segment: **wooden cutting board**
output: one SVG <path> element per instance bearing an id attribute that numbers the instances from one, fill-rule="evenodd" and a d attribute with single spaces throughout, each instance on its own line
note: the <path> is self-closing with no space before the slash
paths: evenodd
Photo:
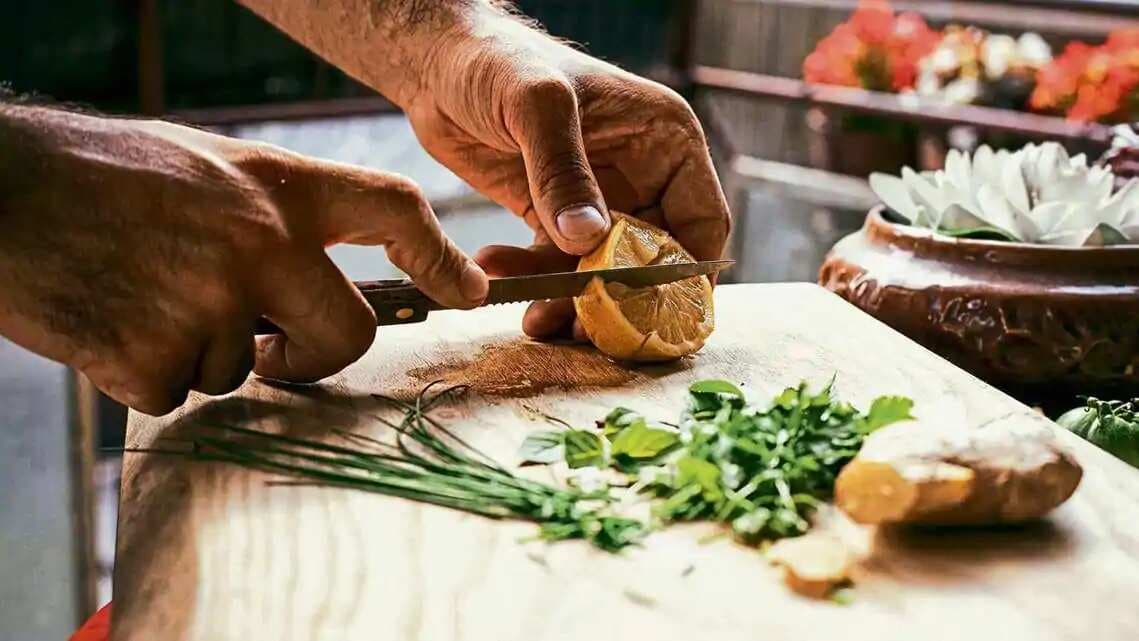
<path id="1" fill-rule="evenodd" d="M 356 491 L 266 484 L 271 475 L 157 455 L 128 454 L 124 464 L 114 584 L 113 640 L 122 641 L 456 640 L 529 641 L 622 639 L 893 640 L 1139 640 L 1139 472 L 1064 432 L 1060 434 L 1086 469 L 1083 484 L 1071 500 L 1043 523 L 1014 529 L 943 532 L 856 530 L 873 552 L 859 577 L 853 604 L 845 607 L 791 595 L 758 552 L 723 539 L 703 543 L 712 526 L 680 526 L 652 535 L 641 548 L 613 557 L 577 542 L 549 545 L 519 542 L 536 530 L 528 524 L 494 522 L 448 510 Z M 736 285 L 717 289 L 717 331 L 699 356 L 674 365 L 629 371 L 608 362 L 590 349 L 529 343 L 518 334 L 522 306 L 434 314 L 426 324 L 382 329 L 373 350 L 361 362 L 316 389 L 285 389 L 254 380 L 228 399 L 195 399 L 177 414 L 159 420 L 133 414 L 127 431 L 130 446 L 151 447 L 206 418 L 312 437 L 331 426 L 380 432 L 373 393 L 408 394 L 434 379 L 469 383 L 478 394 L 437 414 L 478 446 L 509 462 L 528 431 L 542 428 L 541 412 L 584 426 L 620 403 L 665 421 L 678 416 L 690 381 L 714 376 L 744 383 L 764 398 L 804 378 L 822 382 L 836 373 L 841 396 L 863 407 L 877 394 L 902 394 L 916 399 L 915 413 L 957 423 L 964 429 L 994 420 L 1044 421 L 1029 409 L 969 376 L 817 287 L 806 285 Z"/>

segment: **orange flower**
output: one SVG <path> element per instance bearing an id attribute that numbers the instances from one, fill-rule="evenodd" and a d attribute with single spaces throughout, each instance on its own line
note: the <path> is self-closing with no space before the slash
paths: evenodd
<path id="1" fill-rule="evenodd" d="M 918 61 L 936 47 L 941 37 L 939 33 L 930 29 L 921 17 L 911 12 L 895 16 L 891 5 L 883 0 L 864 0 L 848 21 L 839 25 L 818 43 L 815 49 L 805 60 L 803 66 L 804 77 L 808 82 L 858 87 L 879 91 L 900 91 L 913 86 L 916 78 Z"/>
<path id="2" fill-rule="evenodd" d="M 1034 110 L 1063 114 L 1070 120 L 1084 122 L 1125 122 L 1139 117 L 1139 29 L 1113 31 L 1103 45 L 1093 46 L 1080 42 L 1074 42 L 1068 45 L 1064 52 L 1038 74 L 1036 87 L 1030 100 L 1030 105 Z"/>
<path id="3" fill-rule="evenodd" d="M 1133 53 L 1139 49 L 1139 28 L 1122 29 L 1112 32 L 1105 43 L 1104 47 L 1111 51 L 1118 53 Z"/>

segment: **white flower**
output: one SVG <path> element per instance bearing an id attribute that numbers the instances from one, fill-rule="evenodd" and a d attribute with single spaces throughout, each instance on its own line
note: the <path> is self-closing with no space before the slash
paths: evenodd
<path id="1" fill-rule="evenodd" d="M 940 46 L 929 56 L 928 63 L 929 69 L 935 73 L 941 74 L 945 74 L 953 72 L 961 65 L 962 61 L 956 49 L 948 46 Z"/>
<path id="2" fill-rule="evenodd" d="M 988 36 L 981 45 L 981 60 L 987 76 L 991 79 L 995 79 L 1005 74 L 1019 56 L 1017 41 L 1010 36 L 1002 34 L 994 34 Z"/>
<path id="3" fill-rule="evenodd" d="M 1139 130 L 1129 125 L 1117 125 L 1113 130 L 1112 149 L 1118 149 L 1139 147 Z"/>
<path id="4" fill-rule="evenodd" d="M 1026 32 L 1020 36 L 1017 42 L 1017 47 L 1019 58 L 1025 65 L 1036 68 L 1043 67 L 1053 59 L 1053 53 L 1051 47 L 1038 33 Z"/>
<path id="5" fill-rule="evenodd" d="M 946 84 L 942 91 L 943 93 L 942 98 L 947 102 L 957 104 L 971 104 L 980 97 L 982 89 L 979 79 L 961 77 Z"/>
<path id="6" fill-rule="evenodd" d="M 981 60 L 988 78 L 994 80 L 998 79 L 1014 67 L 1041 68 L 1053 59 L 1051 48 L 1039 34 L 1028 32 L 1015 39 L 1008 35 L 996 34 L 989 35 L 981 45 Z"/>
<path id="7" fill-rule="evenodd" d="M 937 73 L 930 69 L 924 69 L 919 72 L 915 87 L 916 92 L 920 95 L 925 96 L 933 96 L 937 94 L 941 91 L 941 80 Z"/>
<path id="8" fill-rule="evenodd" d="M 973 156 L 953 150 L 947 155 L 944 171 L 919 173 L 904 167 L 900 178 L 884 174 L 873 174 L 870 179 L 871 187 L 889 208 L 915 225 L 954 235 L 986 229 L 1017 241 L 1064 246 L 1098 246 L 1139 242 L 1139 180 L 1132 180 L 1113 194 L 1114 176 L 1109 168 L 1095 166 L 1089 167 L 1085 155 L 1070 157 L 1057 142 L 1040 145 L 1031 144 L 1014 153 L 981 146 Z"/>

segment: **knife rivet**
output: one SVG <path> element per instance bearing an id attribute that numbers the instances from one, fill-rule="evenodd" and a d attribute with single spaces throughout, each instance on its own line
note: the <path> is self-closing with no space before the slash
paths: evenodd
<path id="1" fill-rule="evenodd" d="M 414 310 L 410 308 L 402 308 L 397 310 L 395 315 L 397 319 L 402 320 L 406 320 L 410 318 L 414 315 Z"/>

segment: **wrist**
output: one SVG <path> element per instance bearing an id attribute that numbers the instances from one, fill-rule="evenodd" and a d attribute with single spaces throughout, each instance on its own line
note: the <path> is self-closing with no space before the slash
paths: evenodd
<path id="1" fill-rule="evenodd" d="M 477 43 L 495 31 L 498 23 L 512 19 L 498 6 L 497 0 L 442 0 L 430 3 L 430 10 L 417 10 L 413 8 L 414 0 L 396 0 L 399 6 L 387 27 L 388 33 L 387 41 L 388 55 L 377 58 L 388 63 L 374 66 L 362 80 L 386 96 L 404 110 L 424 94 L 436 91 L 439 78 L 437 71 L 443 61 L 450 61 L 468 56 L 477 47 Z"/>
<path id="2" fill-rule="evenodd" d="M 575 58 L 580 58 L 580 53 L 531 25 L 528 21 L 501 8 L 496 0 L 479 0 L 444 32 L 436 33 L 426 45 L 414 69 L 414 82 L 407 84 L 399 106 L 407 111 L 410 105 L 421 98 L 429 102 L 456 95 L 471 96 L 474 92 L 476 103 L 490 98 L 494 91 L 513 81 L 527 70 L 550 66 L 571 67 Z"/>

